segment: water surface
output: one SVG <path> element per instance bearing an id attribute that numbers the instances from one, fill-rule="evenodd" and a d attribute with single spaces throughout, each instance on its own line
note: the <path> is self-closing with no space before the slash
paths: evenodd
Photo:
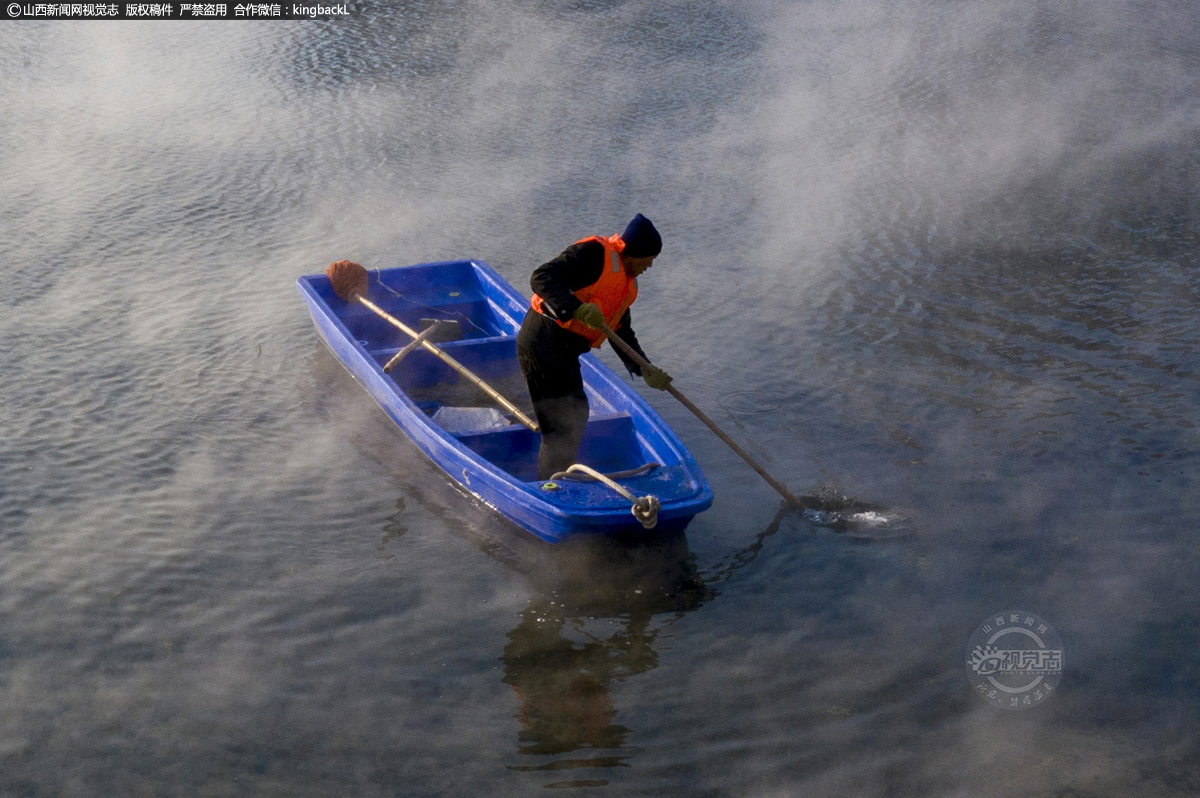
<path id="1" fill-rule="evenodd" d="M 0 30 L 0 514 L 0 792 L 9 795 L 526 795 L 546 787 L 629 795 L 1191 795 L 1199 791 L 1198 439 L 1198 21 L 1186 3 L 764 3 L 422 3 L 363 7 L 350 21 L 266 23 L 6 23 Z M 524 291 L 530 270 L 582 235 L 617 232 L 636 211 L 655 219 L 667 243 L 633 310 L 640 340 L 680 388 L 794 490 L 886 506 L 887 524 L 779 512 L 778 496 L 669 396 L 642 391 L 692 448 L 717 496 L 682 536 L 636 544 L 543 545 L 464 497 L 405 439 L 317 340 L 293 281 L 344 257 L 375 267 L 476 256 Z M 1032 611 L 1055 625 L 1066 651 L 1059 693 L 1030 711 L 999 712 L 971 693 L 963 665 L 968 637 L 990 613 Z"/>

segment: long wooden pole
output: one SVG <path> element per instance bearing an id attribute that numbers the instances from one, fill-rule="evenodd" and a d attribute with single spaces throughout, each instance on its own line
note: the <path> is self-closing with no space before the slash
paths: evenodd
<path id="1" fill-rule="evenodd" d="M 421 346 L 461 374 L 482 390 L 490 397 L 532 431 L 538 431 L 538 425 L 529 418 L 514 404 L 456 360 L 435 345 L 422 338 L 421 334 L 406 325 L 360 294 L 353 296 L 363 305 L 416 340 L 420 340 Z"/>
<path id="2" fill-rule="evenodd" d="M 784 484 L 773 477 L 748 453 L 731 438 L 714 422 L 672 384 L 668 384 L 666 390 L 679 401 L 746 462 L 781 495 L 792 505 L 806 506 L 806 502 L 793 494 Z M 609 340 L 642 368 L 645 369 L 651 365 L 628 344 L 620 338 L 605 324 L 601 328 L 606 334 Z"/>

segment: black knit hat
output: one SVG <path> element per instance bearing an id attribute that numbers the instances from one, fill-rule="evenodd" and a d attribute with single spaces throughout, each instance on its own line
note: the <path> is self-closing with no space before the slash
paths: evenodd
<path id="1" fill-rule="evenodd" d="M 650 220 L 639 213 L 633 219 L 628 225 L 621 237 L 626 244 L 623 254 L 630 257 L 655 257 L 662 251 L 662 238 Z"/>

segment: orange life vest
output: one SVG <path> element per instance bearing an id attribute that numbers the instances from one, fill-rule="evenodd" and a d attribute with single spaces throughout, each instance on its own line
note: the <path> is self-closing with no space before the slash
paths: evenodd
<path id="1" fill-rule="evenodd" d="M 625 312 L 637 297 L 637 278 L 629 277 L 621 266 L 619 255 L 626 243 L 617 234 L 606 238 L 593 236 L 580 240 L 577 244 L 595 241 L 603 245 L 605 263 L 601 276 L 596 282 L 572 293 L 583 303 L 593 303 L 599 307 L 609 327 L 615 330 Z M 556 320 L 559 325 L 587 339 L 593 349 L 600 347 L 607 337 L 604 332 L 590 327 L 577 320 L 570 320 Z M 534 310 L 543 314 L 544 300 L 535 293 L 532 297 L 531 303 Z"/>

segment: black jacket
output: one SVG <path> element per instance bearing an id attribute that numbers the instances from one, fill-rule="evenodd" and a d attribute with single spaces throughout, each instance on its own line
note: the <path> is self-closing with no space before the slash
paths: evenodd
<path id="1" fill-rule="evenodd" d="M 596 241 L 572 244 L 556 257 L 540 266 L 533 272 L 530 282 L 532 290 L 543 299 L 543 313 L 553 319 L 570 320 L 577 309 L 583 304 L 573 293 L 595 283 L 602 276 L 605 265 L 605 248 Z M 631 325 L 631 315 L 628 308 L 613 331 L 641 355 L 645 357 Z M 631 373 L 640 376 L 642 369 L 615 345 L 614 350 Z M 570 333 L 571 338 L 580 341 L 580 354 L 590 349 L 590 344 L 581 336 Z"/>

